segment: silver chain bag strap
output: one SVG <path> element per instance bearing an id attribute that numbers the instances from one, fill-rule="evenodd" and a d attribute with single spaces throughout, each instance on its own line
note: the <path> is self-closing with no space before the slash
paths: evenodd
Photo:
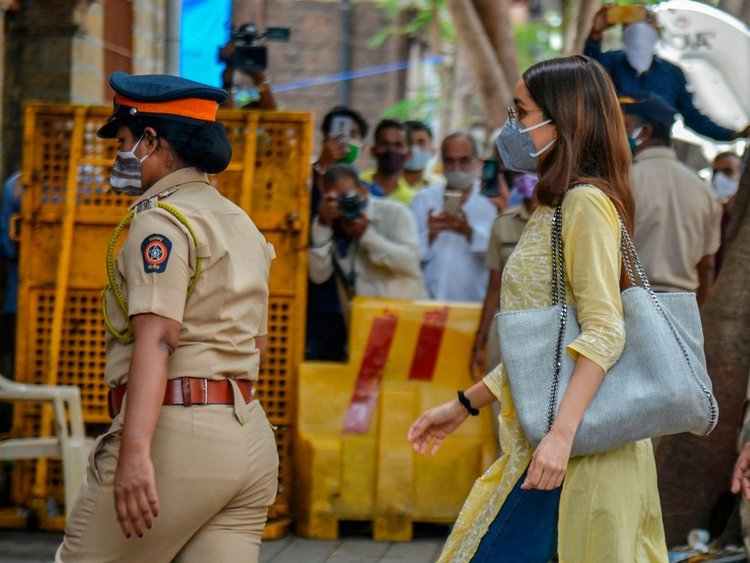
<path id="1" fill-rule="evenodd" d="M 607 372 L 576 433 L 571 455 L 578 456 L 601 453 L 637 440 L 684 432 L 707 436 L 718 421 L 718 406 L 714 397 L 703 350 L 703 333 L 695 295 L 687 292 L 654 294 L 626 228 L 620 219 L 622 258 L 631 286 L 621 293 L 626 336 L 624 351 L 613 367 Z M 559 204 L 554 213 L 552 225 L 552 307 L 537 309 L 501 312 L 496 316 L 503 362 L 509 381 L 516 412 L 528 440 L 535 447 L 549 431 L 576 364 L 564 348 L 581 333 L 575 308 L 566 304 L 565 271 L 562 237 L 562 208 Z"/>

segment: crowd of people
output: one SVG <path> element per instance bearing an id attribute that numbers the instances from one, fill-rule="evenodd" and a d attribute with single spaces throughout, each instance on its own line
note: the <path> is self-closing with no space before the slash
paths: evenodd
<path id="1" fill-rule="evenodd" d="M 355 109 L 335 106 L 323 119 L 321 151 L 312 168 L 311 229 L 309 253 L 308 359 L 340 361 L 346 358 L 348 308 L 353 296 L 440 300 L 483 303 L 469 371 L 477 379 L 500 362 L 492 319 L 498 308 L 503 269 L 538 202 L 534 196 L 537 174 L 508 170 L 493 143 L 488 151 L 481 148 L 478 140 L 467 131 L 450 132 L 442 139 L 436 156 L 432 131 L 424 122 L 385 119 L 376 125 L 369 150 L 376 167 L 359 172 L 356 165 L 366 146 L 367 122 Z M 741 171 L 741 157 L 732 151 L 717 154 L 710 183 L 678 160 L 669 132 L 679 112 L 662 97 L 649 91 L 619 97 L 633 160 L 631 178 L 636 207 L 634 239 L 653 287 L 659 291 L 695 291 L 701 305 L 710 294 L 721 263 L 721 235 L 728 222 Z M 330 132 L 331 123 L 343 116 L 352 127 L 343 140 Z M 490 168 L 494 178 L 482 173 Z"/>

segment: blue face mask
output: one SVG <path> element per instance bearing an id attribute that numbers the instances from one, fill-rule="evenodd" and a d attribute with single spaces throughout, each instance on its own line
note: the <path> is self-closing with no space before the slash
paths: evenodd
<path id="1" fill-rule="evenodd" d="M 529 133 L 534 130 L 551 123 L 550 119 L 526 128 L 517 120 L 509 116 L 499 133 L 496 140 L 497 147 L 502 160 L 506 167 L 513 171 L 525 173 L 536 173 L 539 165 L 539 156 L 555 143 L 556 138 L 552 140 L 541 149 L 537 150 Z"/>
<path id="2" fill-rule="evenodd" d="M 415 171 L 424 170 L 427 166 L 431 157 L 430 153 L 418 147 L 414 146 L 412 148 L 412 156 L 404 166 L 405 170 L 410 171 Z"/>

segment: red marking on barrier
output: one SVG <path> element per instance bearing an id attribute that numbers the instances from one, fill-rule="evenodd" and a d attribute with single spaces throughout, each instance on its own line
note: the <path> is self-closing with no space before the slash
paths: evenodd
<path id="1" fill-rule="evenodd" d="M 366 434 L 369 430 L 372 418 L 380 391 L 383 369 L 387 360 L 398 320 L 397 315 L 387 312 L 373 320 L 357 380 L 345 417 L 343 427 L 343 434 Z"/>
<path id="2" fill-rule="evenodd" d="M 409 376 L 409 380 L 422 380 L 431 381 L 433 378 L 450 307 L 445 307 L 437 310 L 425 311 L 412 360 Z"/>

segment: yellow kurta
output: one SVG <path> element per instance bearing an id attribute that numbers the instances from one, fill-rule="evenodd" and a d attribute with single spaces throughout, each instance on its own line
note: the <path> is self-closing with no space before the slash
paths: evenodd
<path id="1" fill-rule="evenodd" d="M 650 440 L 642 440 L 603 454 L 571 458 L 562 488 L 558 528 L 558 555 L 561 563 L 625 563 L 662 562 L 668 559 L 661 516 L 653 451 Z M 620 231 L 616 209 L 605 194 L 593 186 L 582 186 L 568 193 L 563 204 L 563 233 L 567 302 L 576 306 L 582 333 L 566 349 L 575 358 L 581 353 L 607 371 L 616 361 L 622 351 L 625 339 L 619 286 L 620 264 Z M 528 443 L 516 414 L 506 373 L 501 365 L 485 377 L 484 382 L 500 401 L 499 438 L 502 455 L 476 482 L 443 549 L 440 562 L 467 563 L 513 487 L 530 462 L 534 448 Z M 549 307 L 551 303 L 551 223 L 554 209 L 541 205 L 531 217 L 515 250 L 503 271 L 501 309 L 505 311 Z"/>

